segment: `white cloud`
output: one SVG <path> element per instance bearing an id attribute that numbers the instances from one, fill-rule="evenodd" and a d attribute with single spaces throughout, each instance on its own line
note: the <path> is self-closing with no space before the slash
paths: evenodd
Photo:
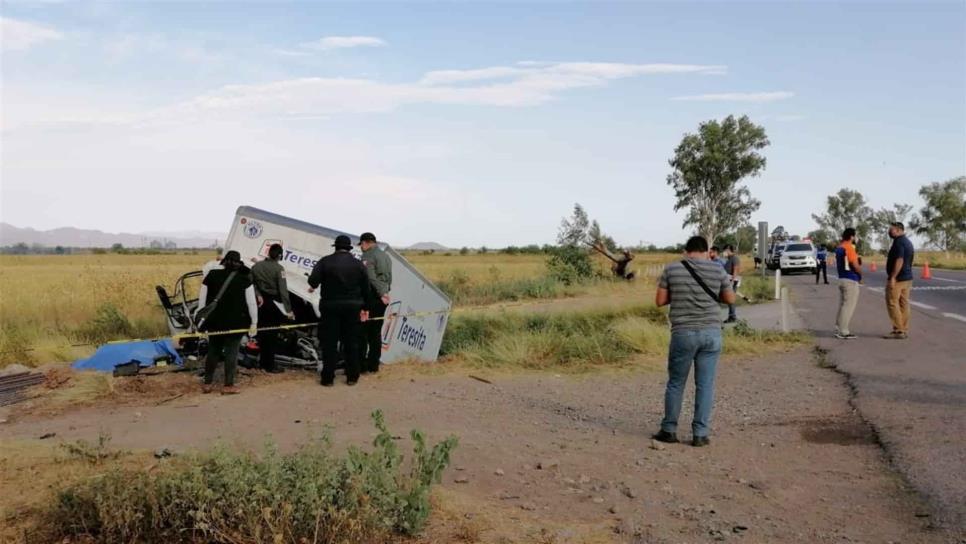
<path id="1" fill-rule="evenodd" d="M 556 98 L 559 93 L 572 89 L 604 85 L 611 80 L 651 74 L 679 74 L 683 73 L 716 74 L 723 73 L 726 67 L 710 65 L 630 64 L 610 63 L 556 63 L 538 67 L 494 67 L 471 70 L 453 70 L 429 72 L 417 83 L 390 83 L 367 79 L 333 78 L 303 78 L 259 84 L 229 85 L 206 93 L 163 113 L 164 118 L 232 113 L 251 115 L 324 115 L 343 113 L 387 112 L 408 104 L 429 103 L 517 107 L 541 104 Z"/>
<path id="2" fill-rule="evenodd" d="M 793 122 L 800 121 L 806 119 L 806 116 L 798 114 L 786 114 L 780 115 L 775 116 L 775 120 L 782 122 Z"/>
<path id="3" fill-rule="evenodd" d="M 387 45 L 385 41 L 377 37 L 365 36 L 328 36 L 313 42 L 309 42 L 301 44 L 305 48 L 322 50 L 324 51 L 328 50 L 361 47 L 379 47 Z"/>
<path id="4" fill-rule="evenodd" d="M 135 114 L 101 109 L 89 112 L 73 112 L 68 116 L 51 112 L 38 118 L 21 116 L 5 119 L 5 128 L 10 129 L 20 124 L 49 124 L 64 123 L 102 125 L 162 125 L 197 122 L 207 120 L 225 121 L 258 118 L 267 119 L 313 119 L 341 113 L 368 113 L 389 112 L 411 104 L 439 104 L 505 107 L 522 107 L 542 104 L 555 99 L 568 90 L 603 86 L 614 80 L 655 74 L 722 74 L 727 67 L 716 65 L 596 63 L 587 62 L 531 63 L 521 65 L 427 72 L 419 81 L 396 83 L 364 78 L 304 78 L 281 80 L 265 83 L 227 85 L 204 93 L 186 101 Z"/>
<path id="5" fill-rule="evenodd" d="M 64 38 L 63 34 L 57 30 L 50 27 L 0 16 L 0 44 L 2 44 L 2 50 L 21 51 L 46 42 L 60 40 Z"/>
<path id="6" fill-rule="evenodd" d="M 515 78 L 548 80 L 552 79 L 572 81 L 583 87 L 583 83 L 598 84 L 608 80 L 644 75 L 693 73 L 702 74 L 720 75 L 726 72 L 726 66 L 715 65 L 665 64 L 661 63 L 647 64 L 610 63 L 598 62 L 573 62 L 551 63 L 531 61 L 523 61 L 513 67 L 498 66 L 479 69 L 430 71 L 424 76 L 420 83 L 427 85 L 434 85 Z"/>
<path id="7" fill-rule="evenodd" d="M 788 99 L 794 96 L 794 92 L 782 91 L 775 92 L 728 93 L 692 95 L 673 97 L 672 100 L 679 101 L 712 102 L 771 102 Z"/>

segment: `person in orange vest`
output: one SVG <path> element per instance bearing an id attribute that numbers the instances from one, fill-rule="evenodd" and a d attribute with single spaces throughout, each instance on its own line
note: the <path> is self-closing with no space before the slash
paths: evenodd
<path id="1" fill-rule="evenodd" d="M 862 277 L 861 262 L 854 245 L 854 239 L 856 235 L 856 230 L 850 227 L 845 229 L 842 234 L 842 241 L 835 251 L 837 272 L 839 279 L 840 301 L 837 315 L 835 337 L 841 339 L 853 339 L 857 336 L 850 331 L 850 322 L 858 302 Z"/>

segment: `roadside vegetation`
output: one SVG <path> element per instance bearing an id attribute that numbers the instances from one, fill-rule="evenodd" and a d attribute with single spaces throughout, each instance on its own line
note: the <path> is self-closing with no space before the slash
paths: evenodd
<path id="1" fill-rule="evenodd" d="M 652 305 L 642 305 L 620 310 L 595 310 L 559 313 L 532 313 L 506 312 L 495 315 L 458 315 L 451 318 L 442 348 L 442 355 L 471 366 L 487 368 L 544 370 L 583 372 L 601 368 L 629 366 L 644 361 L 661 361 L 666 357 L 670 336 L 665 312 Z M 773 350 L 781 350 L 808 342 L 809 336 L 803 333 L 784 333 L 754 330 L 744 324 L 725 330 L 724 353 L 728 355 L 757 355 Z"/>
<path id="2" fill-rule="evenodd" d="M 195 255 L 187 254 L 137 255 L 130 254 L 78 255 L 0 255 L 0 368 L 13 363 L 32 365 L 73 360 L 91 354 L 91 347 L 69 347 L 73 344 L 98 343 L 121 338 L 157 337 L 167 334 L 167 327 L 154 289 L 155 285 L 171 286 L 181 274 L 201 267 L 214 253 Z M 483 305 L 507 301 L 542 300 L 591 294 L 612 284 L 609 279 L 569 286 L 547 275 L 546 255 L 489 253 L 445 256 L 439 254 L 406 256 L 411 262 L 453 298 L 457 307 Z M 641 256 L 633 263 L 644 274 L 676 256 L 656 253 Z M 606 270 L 606 263 L 594 261 L 602 275 Z M 652 282 L 653 278 L 641 278 L 637 281 Z"/>
<path id="3" fill-rule="evenodd" d="M 966 270 L 966 252 L 921 251 L 916 253 L 916 264 L 921 265 L 928 263 L 930 267 L 942 269 L 955 270 Z"/>
<path id="4" fill-rule="evenodd" d="M 111 449 L 108 436 L 95 443 L 80 442 L 68 444 L 54 457 L 63 468 L 56 470 L 65 479 L 50 482 L 53 492 L 26 502 L 12 497 L 3 505 L 4 523 L 16 524 L 29 535 L 28 541 L 59 542 L 225 543 L 240 544 L 263 542 L 334 543 L 377 543 L 420 533 L 431 514 L 430 492 L 447 466 L 458 441 L 454 436 L 430 446 L 421 432 L 411 431 L 412 455 L 406 460 L 384 421 L 381 411 L 371 414 L 378 432 L 371 449 L 350 448 L 344 455 L 335 455 L 326 436 L 308 441 L 292 453 L 282 453 L 269 442 L 259 454 L 219 447 L 207 452 L 181 455 L 147 467 L 136 455 Z M 5 447 L 1 454 L 25 454 Z"/>

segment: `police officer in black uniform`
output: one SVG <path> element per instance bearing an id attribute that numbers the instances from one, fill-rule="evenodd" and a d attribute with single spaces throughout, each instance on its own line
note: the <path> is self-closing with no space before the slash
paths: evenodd
<path id="1" fill-rule="evenodd" d="M 337 249 L 334 253 L 319 260 L 308 277 L 309 293 L 321 286 L 319 337 L 322 351 L 323 367 L 321 373 L 321 385 L 333 386 L 336 365 L 339 357 L 339 342 L 344 350 L 347 385 L 356 385 L 360 373 L 359 344 L 361 323 L 369 318 L 365 309 L 369 304 L 370 292 L 369 279 L 364 265 L 351 254 L 352 244 L 349 236 L 339 235 L 333 245 Z"/>

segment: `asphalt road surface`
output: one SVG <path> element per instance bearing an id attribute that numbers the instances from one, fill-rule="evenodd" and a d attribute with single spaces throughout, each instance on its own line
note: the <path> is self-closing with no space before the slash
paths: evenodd
<path id="1" fill-rule="evenodd" d="M 792 288 L 792 302 L 808 328 L 813 331 L 828 361 L 847 376 L 854 389 L 854 405 L 875 430 L 893 464 L 935 509 L 932 515 L 936 523 L 966 532 L 966 364 L 966 272 L 934 270 L 932 280 L 920 280 L 921 271 L 917 269 L 911 299 L 913 304 L 909 339 L 891 340 L 880 338 L 891 330 L 884 300 L 885 275 L 881 270 L 875 273 L 867 272 L 859 303 L 849 329 L 859 337 L 853 340 L 840 340 L 833 337 L 839 295 L 834 274 L 829 278 L 831 285 L 815 285 L 813 276 L 795 276 L 782 278 Z"/>

